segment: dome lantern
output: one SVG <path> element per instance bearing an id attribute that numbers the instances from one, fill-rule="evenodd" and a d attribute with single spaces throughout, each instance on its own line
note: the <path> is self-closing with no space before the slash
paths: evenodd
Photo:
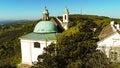
<path id="1" fill-rule="evenodd" d="M 46 5 L 43 12 L 43 20 L 46 21 L 49 19 L 49 13 L 47 7 L 46 9 Z"/>

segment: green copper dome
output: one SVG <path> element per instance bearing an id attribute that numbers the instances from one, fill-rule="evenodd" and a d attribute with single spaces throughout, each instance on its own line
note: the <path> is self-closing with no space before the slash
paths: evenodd
<path id="1" fill-rule="evenodd" d="M 53 22 L 49 21 L 42 21 L 38 22 L 38 23 L 35 27 L 33 32 L 38 33 L 44 33 L 57 32 L 57 28 Z"/>

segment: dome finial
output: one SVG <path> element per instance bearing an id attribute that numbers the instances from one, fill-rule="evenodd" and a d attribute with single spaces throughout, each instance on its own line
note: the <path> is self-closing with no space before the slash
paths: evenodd
<path id="1" fill-rule="evenodd" d="M 46 8 L 46 1 L 44 0 L 44 5 Z"/>
<path id="2" fill-rule="evenodd" d="M 69 1 L 66 0 L 65 7 L 66 9 L 67 7 L 67 2 Z"/>
<path id="3" fill-rule="evenodd" d="M 44 11 L 47 11 L 47 7 L 45 5 L 44 7 Z"/>

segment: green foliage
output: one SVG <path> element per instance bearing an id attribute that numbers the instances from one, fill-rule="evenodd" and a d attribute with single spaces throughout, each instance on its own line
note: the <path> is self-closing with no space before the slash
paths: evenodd
<path id="1" fill-rule="evenodd" d="M 82 61 L 80 60 L 76 60 L 75 62 L 71 62 L 68 66 L 67 64 L 67 68 L 81 68 L 82 66 Z"/>
<path id="2" fill-rule="evenodd" d="M 27 23 L 23 22 L 25 23 L 20 23 L 6 24 L 0 26 L 1 27 L 0 32 L 0 68 L 9 68 L 10 67 L 15 68 L 17 64 L 21 62 L 21 50 L 19 37 L 27 33 L 33 32 L 32 31 L 33 29 L 36 23 L 37 22 L 31 22 Z"/>

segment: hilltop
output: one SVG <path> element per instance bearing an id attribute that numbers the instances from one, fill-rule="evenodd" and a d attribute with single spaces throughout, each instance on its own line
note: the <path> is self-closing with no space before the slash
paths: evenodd
<path id="1" fill-rule="evenodd" d="M 17 24 L 13 23 L 15 24 L 11 24 L 7 25 L 8 24 L 4 25 L 8 27 L 3 28 L 3 25 L 1 25 L 2 27 L 0 30 L 0 68 L 9 67 L 16 67 L 17 64 L 21 62 L 21 52 L 19 37 L 25 34 L 29 33 L 33 31 L 34 27 L 37 23 L 39 21 L 41 20 L 36 21 L 25 21 L 21 23 Z M 72 29 L 74 29 L 81 26 L 77 26 L 79 25 L 84 25 L 81 27 L 86 27 L 91 29 L 92 31 L 92 28 L 96 28 L 97 30 L 94 35 L 96 38 L 100 32 L 102 28 L 110 23 L 110 21 L 114 20 L 115 22 L 120 23 L 120 19 L 116 19 L 103 16 L 88 15 L 84 15 L 75 14 L 71 15 L 69 17 L 70 20 L 69 25 L 70 29 L 74 28 Z M 60 16 L 57 17 L 62 21 L 62 17 Z M 83 29 L 82 30 L 86 31 L 89 29 Z M 70 31 L 72 33 L 73 31 L 73 34 L 76 30 L 72 31 Z M 66 32 L 69 36 L 69 28 L 68 31 L 68 33 Z M 99 39 L 95 39 L 96 42 Z"/>

